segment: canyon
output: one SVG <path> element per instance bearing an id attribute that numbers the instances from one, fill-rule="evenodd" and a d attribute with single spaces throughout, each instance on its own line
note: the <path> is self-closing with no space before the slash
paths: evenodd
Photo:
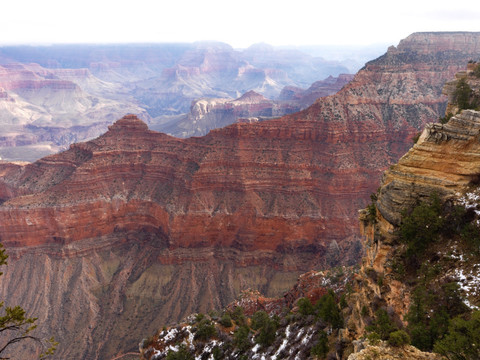
<path id="1" fill-rule="evenodd" d="M 231 302 L 244 288 L 258 289 L 267 296 L 278 295 L 291 287 L 298 275 L 308 270 L 355 263 L 360 258 L 361 250 L 357 211 L 366 205 L 370 194 L 378 188 L 381 173 L 410 148 L 413 135 L 426 124 L 437 120 L 445 112 L 447 97 L 442 95 L 443 84 L 471 59 L 480 57 L 480 33 L 415 33 L 389 49 L 385 55 L 368 63 L 337 94 L 318 99 L 307 109 L 276 119 L 249 123 L 239 122 L 223 128 L 211 130 L 206 136 L 181 139 L 153 131 L 135 115 L 128 115 L 115 122 L 104 135 L 90 141 L 71 145 L 65 152 L 45 157 L 31 164 L 0 163 L 1 224 L 0 238 L 11 258 L 0 283 L 0 296 L 22 306 L 39 318 L 39 333 L 54 335 L 61 343 L 56 357 L 84 359 L 106 358 L 137 348 L 139 339 L 154 332 L 161 324 L 172 323 L 193 312 L 220 308 Z"/>
<path id="2" fill-rule="evenodd" d="M 0 142 L 0 158 L 12 161 L 34 161 L 42 157 L 68 148 L 71 143 L 89 140 L 104 133 L 108 126 L 125 114 L 130 113 L 138 115 L 154 129 L 177 136 L 203 135 L 216 126 L 223 126 L 234 122 L 237 118 L 221 119 L 215 124 L 206 123 L 196 132 L 182 130 L 185 124 L 175 125 L 188 113 L 192 102 L 202 98 L 222 98 L 234 100 L 248 91 L 255 91 L 269 98 L 273 104 L 284 87 L 295 88 L 297 93 L 304 91 L 311 93 L 312 89 L 302 90 L 316 81 L 349 70 L 338 62 L 325 60 L 293 49 L 279 49 L 266 45 L 255 45 L 243 50 L 236 50 L 224 43 L 212 42 L 187 44 L 63 45 L 41 46 L 0 46 L 0 123 L 4 130 Z M 276 106 L 276 117 L 302 109 L 314 102 L 311 96 L 308 101 L 295 101 L 296 105 Z M 342 87 L 331 81 L 322 87 L 324 96 L 338 91 Z M 318 85 L 313 91 L 319 92 Z"/>

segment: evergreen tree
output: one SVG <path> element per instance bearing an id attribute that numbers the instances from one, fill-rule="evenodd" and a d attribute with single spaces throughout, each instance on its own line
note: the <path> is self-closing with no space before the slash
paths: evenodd
<path id="1" fill-rule="evenodd" d="M 189 352 L 184 344 L 180 344 L 177 351 L 169 350 L 167 354 L 166 360 L 192 360 L 194 359 L 193 355 Z"/>
<path id="2" fill-rule="evenodd" d="M 461 317 L 456 317 L 450 322 L 449 331 L 447 335 L 443 339 L 436 342 L 434 347 L 434 351 L 443 355 L 450 360 L 471 360 L 480 359 L 480 311 L 475 311 L 469 320 L 466 320 Z"/>
<path id="3" fill-rule="evenodd" d="M 333 328 L 339 328 L 343 326 L 343 319 L 338 305 L 335 300 L 335 295 L 331 289 L 328 293 L 321 297 L 317 305 L 318 311 L 318 316 L 325 321 L 331 324 Z"/>
<path id="4" fill-rule="evenodd" d="M 45 350 L 40 356 L 42 358 L 53 354 L 58 344 L 53 337 L 47 340 L 32 335 L 32 331 L 37 327 L 36 322 L 37 318 L 27 317 L 24 309 L 19 306 L 10 307 L 5 305 L 3 301 L 0 304 L 0 357 L 12 345 L 26 340 L 30 340 L 36 343 Z M 5 251 L 2 244 L 0 242 L 0 265 L 7 265 L 8 256 Z M 0 272 L 0 276 L 4 273 Z"/>
<path id="5" fill-rule="evenodd" d="M 444 226 L 444 219 L 441 215 L 441 203 L 438 195 L 433 194 L 431 198 L 431 204 L 425 203 L 421 203 L 413 208 L 410 214 L 403 213 L 402 222 L 399 229 L 401 239 L 408 244 L 410 252 L 413 253 L 423 252 L 427 246 L 429 244 L 437 240 Z"/>
<path id="6" fill-rule="evenodd" d="M 472 91 L 471 87 L 467 83 L 465 78 L 461 78 L 458 82 L 456 86 L 456 88 L 453 95 L 454 95 L 454 100 L 457 105 L 459 109 L 468 109 L 472 107 L 471 102 L 470 104 L 470 99 L 472 92 Z"/>
<path id="7" fill-rule="evenodd" d="M 247 350 L 251 347 L 251 343 L 249 339 L 250 330 L 247 325 L 242 325 L 237 328 L 234 333 L 234 340 L 233 342 L 236 348 L 243 352 Z"/>
<path id="8" fill-rule="evenodd" d="M 373 324 L 366 330 L 373 331 L 379 335 L 382 340 L 387 340 L 390 334 L 396 330 L 397 328 L 390 318 L 386 310 L 384 309 L 379 309 L 375 314 L 375 320 Z"/>
<path id="9" fill-rule="evenodd" d="M 297 305 L 299 309 L 299 313 L 304 316 L 313 315 L 315 312 L 314 306 L 312 304 L 309 298 L 300 298 L 297 303 Z"/>
<path id="10" fill-rule="evenodd" d="M 324 358 L 327 354 L 329 350 L 328 337 L 326 332 L 322 330 L 318 333 L 319 337 L 319 338 L 315 345 L 311 348 L 311 354 L 321 358 Z"/>

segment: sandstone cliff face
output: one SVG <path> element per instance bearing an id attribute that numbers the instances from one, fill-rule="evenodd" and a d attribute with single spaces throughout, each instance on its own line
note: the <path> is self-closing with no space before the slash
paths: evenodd
<path id="1" fill-rule="evenodd" d="M 445 106 L 440 83 L 467 57 L 475 56 L 466 44 L 463 53 L 444 58 L 444 52 L 425 53 L 410 50 L 408 44 L 418 48 L 425 37 L 413 35 L 397 49 L 390 49 L 385 56 L 370 63 L 339 93 L 320 100 L 304 111 L 278 119 L 251 124 L 241 123 L 213 131 L 201 138 L 178 139 L 148 130 L 145 124 L 133 116 L 128 116 L 114 124 L 105 135 L 89 142 L 72 145 L 68 151 L 45 158 L 31 165 L 10 169 L 0 183 L 4 202 L 0 209 L 0 238 L 13 256 L 2 280 L 0 295 L 22 305 L 42 319 L 43 331 L 55 334 L 55 329 L 61 329 L 60 342 L 75 345 L 59 349 L 58 358 L 104 358 L 133 347 L 150 329 L 144 329 L 145 317 L 155 318 L 151 326 L 177 320 L 188 313 L 221 307 L 232 300 L 241 290 L 251 286 L 270 296 L 289 288 L 300 272 L 358 258 L 354 245 L 358 237 L 357 209 L 365 206 L 368 195 L 377 188 L 380 173 L 410 145 L 409 136 L 424 123 L 438 118 Z M 431 35 L 427 44 L 430 50 L 436 42 L 442 43 L 442 37 Z M 80 319 L 79 307 L 88 312 L 88 321 Z M 36 258 L 46 267 L 40 274 L 36 270 Z M 71 289 L 83 289 L 72 296 Z"/>
<path id="2" fill-rule="evenodd" d="M 406 323 L 405 316 L 409 309 L 411 301 L 412 286 L 405 282 L 398 281 L 398 275 L 392 265 L 402 247 L 398 240 L 398 235 L 395 231 L 401 223 L 404 210 L 410 209 L 419 202 L 426 201 L 435 193 L 443 203 L 476 209 L 480 166 L 479 155 L 480 121 L 480 112 L 473 110 L 462 110 L 446 123 L 431 123 L 426 125 L 417 142 L 397 163 L 385 171 L 375 204 L 377 211 L 376 223 L 371 223 L 365 210 L 360 212 L 361 231 L 365 239 L 365 247 L 366 251 L 359 274 L 355 277 L 356 293 L 352 295 L 353 310 L 348 322 L 351 337 L 357 337 L 365 332 L 365 314 L 361 314 L 363 306 L 369 308 L 371 303 L 381 304 L 390 309 L 400 322 Z M 458 242 L 446 238 L 438 248 L 436 257 L 441 259 L 444 252 L 453 253 L 452 258 L 461 260 L 454 263 L 443 263 L 438 260 L 431 260 L 431 266 L 439 266 L 443 269 L 431 283 L 444 279 L 457 282 L 468 306 L 475 309 L 479 301 L 476 290 L 470 292 L 470 285 L 476 288 L 478 273 L 476 264 L 463 259 L 463 255 L 458 253 Z M 455 78 L 466 77 L 475 95 L 480 87 L 479 79 L 462 71 Z M 448 81 L 444 91 L 451 100 L 455 87 Z M 366 350 L 364 355 L 360 354 L 352 359 L 363 359 L 368 352 Z M 446 110 L 458 109 L 451 102 Z M 468 280 L 463 274 L 469 273 Z M 380 284 L 378 278 L 383 279 Z M 374 314 L 371 309 L 369 315 Z"/>
<path id="3" fill-rule="evenodd" d="M 54 237 L 67 244 L 78 240 L 109 235 L 123 228 L 115 220 L 123 218 L 136 229 L 139 223 L 165 237 L 171 247 L 199 247 L 203 244 L 233 247 L 244 250 L 259 249 L 280 252 L 300 249 L 319 255 L 325 252 L 325 208 L 334 205 L 322 202 L 322 194 L 314 192 L 321 179 L 311 174 L 316 170 L 298 164 L 297 156 L 310 154 L 311 162 L 316 157 L 314 141 L 309 139 L 294 153 L 286 139 L 292 136 L 288 132 L 260 143 L 247 124 L 240 124 L 203 138 L 178 139 L 150 131 L 145 124 L 132 115 L 115 123 L 105 135 L 87 143 L 72 145 L 70 151 L 48 157 L 34 164 L 26 166 L 4 181 L 8 185 L 29 194 L 11 199 L 3 204 L 4 216 L 16 221 L 5 222 L 2 239 L 6 245 L 19 246 L 48 243 Z M 18 232 L 20 224 L 29 224 L 27 219 L 35 219 L 33 224 Z M 79 219 L 82 212 L 89 222 L 82 225 Z M 36 234 L 29 240 L 26 233 Z M 284 164 L 273 168 L 272 163 Z M 270 131 L 278 132 L 275 125 Z M 91 211 L 99 211 L 93 217 Z M 92 218 L 97 223 L 92 226 Z"/>
<path id="4" fill-rule="evenodd" d="M 476 140 L 479 136 L 480 126 L 480 112 L 473 110 L 461 110 L 457 107 L 454 97 L 455 89 L 459 79 L 464 78 L 471 88 L 472 100 L 480 99 L 480 79 L 472 74 L 472 70 L 477 64 L 473 63 L 468 65 L 468 73 L 463 71 L 455 75 L 456 80 L 447 82 L 444 88 L 444 93 L 450 99 L 445 113 L 455 114 L 446 124 L 436 123 L 427 124 L 416 143 L 409 152 L 400 159 L 398 163 L 385 172 L 383 176 L 383 185 L 377 206 L 382 216 L 393 225 L 399 225 L 401 209 L 412 205 L 415 201 L 427 198 L 434 192 L 446 199 L 466 190 L 468 186 L 477 183 L 480 170 L 476 154 L 480 150 Z"/>

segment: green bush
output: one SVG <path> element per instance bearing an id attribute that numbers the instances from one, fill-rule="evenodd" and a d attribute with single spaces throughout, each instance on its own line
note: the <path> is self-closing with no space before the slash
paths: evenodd
<path id="1" fill-rule="evenodd" d="M 335 295 L 332 290 L 329 290 L 328 293 L 321 297 L 316 305 L 317 311 L 317 315 L 322 319 L 332 325 L 332 327 L 337 329 L 343 327 L 343 320 L 340 309 L 335 300 Z"/>
<path id="2" fill-rule="evenodd" d="M 214 324 L 211 320 L 204 318 L 198 323 L 197 331 L 195 332 L 194 339 L 204 341 L 210 340 L 209 339 L 217 334 L 216 329 Z"/>
<path id="3" fill-rule="evenodd" d="M 391 333 L 390 334 L 387 342 L 390 346 L 399 347 L 410 344 L 410 336 L 403 330 L 398 330 Z"/>
<path id="4" fill-rule="evenodd" d="M 441 289 L 440 294 L 437 294 L 437 305 L 439 302 L 450 317 L 454 317 L 469 311 L 469 308 L 465 304 L 461 295 L 460 290 L 460 286 L 455 282 L 450 282 L 442 285 Z M 438 299 L 439 295 L 443 298 Z"/>
<path id="5" fill-rule="evenodd" d="M 223 314 L 218 322 L 219 322 L 219 324 L 227 328 L 232 326 L 233 325 L 232 323 L 231 316 L 227 313 L 223 313 Z"/>
<path id="6" fill-rule="evenodd" d="M 166 360 L 192 360 L 194 359 L 193 355 L 189 352 L 184 344 L 180 344 L 179 347 L 178 351 L 169 350 L 167 355 Z"/>
<path id="7" fill-rule="evenodd" d="M 435 342 L 444 337 L 448 330 L 449 319 L 469 310 L 462 300 L 457 283 L 453 282 L 444 284 L 439 288 L 431 290 L 427 289 L 423 284 L 416 287 L 412 294 L 410 307 L 406 317 L 408 323 L 407 330 L 411 338 L 412 345 L 424 351 L 431 351 Z"/>
<path id="8" fill-rule="evenodd" d="M 225 358 L 225 355 L 221 348 L 217 345 L 218 346 L 214 346 L 212 350 L 212 355 L 214 360 L 220 360 Z"/>
<path id="9" fill-rule="evenodd" d="M 410 252 L 414 253 L 423 252 L 428 245 L 438 239 L 445 223 L 442 214 L 442 210 L 440 200 L 436 194 L 432 194 L 430 204 L 422 202 L 415 206 L 409 214 L 406 212 L 403 213 L 402 221 L 399 228 L 400 238 L 403 242 L 407 243 L 409 248 Z"/>
<path id="10" fill-rule="evenodd" d="M 473 75 L 478 78 L 480 78 L 480 62 L 475 68 L 473 72 Z"/>
<path id="11" fill-rule="evenodd" d="M 461 237 L 465 240 L 467 244 L 473 252 L 478 253 L 480 250 L 480 230 L 479 226 L 475 223 L 469 223 L 464 226 L 464 227 L 461 232 Z"/>
<path id="12" fill-rule="evenodd" d="M 442 124 L 446 124 L 453 116 L 454 115 L 450 112 L 444 116 L 439 118 L 439 122 Z"/>
<path id="13" fill-rule="evenodd" d="M 456 88 L 453 94 L 453 98 L 455 103 L 458 107 L 460 110 L 465 109 L 474 108 L 474 107 L 471 102 L 472 89 L 471 88 L 467 83 L 465 78 L 461 78 L 457 83 Z"/>
<path id="14" fill-rule="evenodd" d="M 421 132 L 417 132 L 413 137 L 412 140 L 415 145 L 418 141 L 421 135 Z"/>
<path id="15" fill-rule="evenodd" d="M 275 340 L 277 328 L 278 326 L 277 322 L 275 320 L 268 317 L 264 324 L 263 325 L 259 330 L 255 338 L 255 342 L 263 346 L 268 346 L 272 345 Z"/>
<path id="16" fill-rule="evenodd" d="M 476 360 L 480 359 L 480 311 L 475 311 L 472 315 L 470 319 L 466 320 L 461 317 L 454 318 L 450 323 L 448 334 L 442 339 L 436 342 L 434 347 L 434 351 L 443 355 L 452 360 Z"/>
<path id="17" fill-rule="evenodd" d="M 269 315 L 264 311 L 261 310 L 254 313 L 251 318 L 251 327 L 253 330 L 257 330 L 263 327 L 267 324 L 270 319 Z"/>
<path id="18" fill-rule="evenodd" d="M 367 327 L 367 331 L 374 332 L 378 334 L 382 340 L 388 340 L 390 333 L 391 333 L 397 330 L 396 326 L 390 318 L 386 310 L 384 309 L 378 309 L 375 314 L 375 320 L 371 325 Z"/>
<path id="19" fill-rule="evenodd" d="M 311 355 L 317 356 L 318 357 L 323 358 L 328 354 L 329 348 L 327 333 L 325 331 L 321 330 L 318 335 L 319 337 L 318 341 L 315 344 L 311 349 L 310 351 Z"/>
<path id="20" fill-rule="evenodd" d="M 370 332 L 367 336 L 367 338 L 369 342 L 372 346 L 376 346 L 380 341 L 381 339 L 379 334 L 374 331 L 372 332 Z"/>
<path id="21" fill-rule="evenodd" d="M 273 319 L 263 310 L 255 312 L 251 318 L 251 328 L 254 330 L 258 330 L 257 334 L 255 338 L 255 342 L 263 346 L 268 346 L 274 343 L 277 328 L 278 326 L 278 321 L 275 320 L 277 319 Z"/>
<path id="22" fill-rule="evenodd" d="M 232 320 L 233 319 L 236 323 L 238 325 L 245 325 L 246 323 L 246 319 L 242 308 L 237 306 L 230 314 Z"/>
<path id="23" fill-rule="evenodd" d="M 243 352 L 247 350 L 251 347 L 251 343 L 249 339 L 250 329 L 245 325 L 241 325 L 243 326 L 240 326 L 235 330 L 233 338 L 234 338 L 233 342 L 236 348 Z"/>
<path id="24" fill-rule="evenodd" d="M 371 201 L 370 204 L 368 204 L 366 209 L 367 213 L 366 220 L 371 224 L 376 224 L 377 222 L 377 215 L 376 202 L 378 198 L 378 197 L 377 193 L 372 193 L 370 196 Z"/>
<path id="25" fill-rule="evenodd" d="M 297 305 L 299 309 L 299 313 L 304 316 L 313 315 L 315 312 L 314 306 L 312 304 L 309 298 L 300 298 L 297 303 Z"/>

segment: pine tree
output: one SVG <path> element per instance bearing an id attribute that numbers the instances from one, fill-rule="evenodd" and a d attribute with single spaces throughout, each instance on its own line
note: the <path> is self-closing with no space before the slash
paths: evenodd
<path id="1" fill-rule="evenodd" d="M 45 350 L 39 357 L 42 358 L 53 354 L 58 344 L 53 337 L 49 339 L 42 339 L 31 334 L 37 326 L 36 322 L 37 318 L 31 317 L 27 317 L 24 309 L 21 306 L 7 307 L 3 301 L 0 304 L 0 359 L 9 359 L 2 357 L 8 348 L 15 344 L 26 340 L 30 340 L 36 343 Z M 7 265 L 8 256 L 5 251 L 2 244 L 0 242 L 0 265 Z M 0 276 L 4 273 L 0 272 Z"/>

